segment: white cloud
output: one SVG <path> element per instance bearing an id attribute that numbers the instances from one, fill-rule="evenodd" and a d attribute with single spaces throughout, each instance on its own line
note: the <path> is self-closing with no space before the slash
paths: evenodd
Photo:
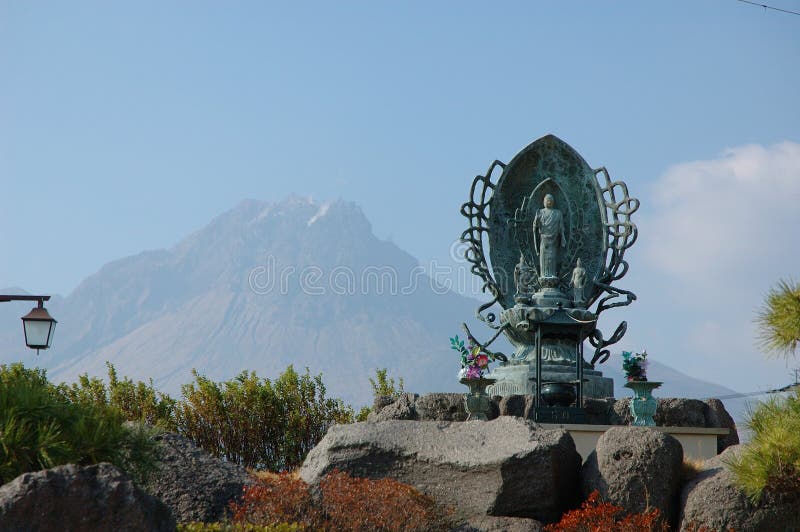
<path id="1" fill-rule="evenodd" d="M 760 275 L 774 272 L 778 262 L 798 257 L 797 249 L 800 242 L 800 144 L 784 142 L 768 148 L 752 145 L 729 149 L 716 159 L 678 164 L 668 169 L 654 187 L 652 216 L 644 220 L 646 232 L 643 236 L 646 258 L 664 273 L 684 278 L 689 282 L 706 282 L 725 279 L 727 273 Z"/>
<path id="2" fill-rule="evenodd" d="M 639 213 L 640 241 L 632 250 L 630 286 L 640 297 L 625 317 L 630 323 L 631 339 L 642 344 L 659 360 L 697 376 L 743 391 L 751 391 L 788 383 L 786 362 L 766 359 L 756 348 L 753 318 L 767 291 L 780 278 L 800 278 L 800 143 L 783 142 L 770 147 L 751 145 L 729 149 L 714 159 L 677 164 L 667 169 L 647 194 L 642 194 L 642 207 Z M 800 360 L 791 360 L 789 366 L 800 365 Z"/>

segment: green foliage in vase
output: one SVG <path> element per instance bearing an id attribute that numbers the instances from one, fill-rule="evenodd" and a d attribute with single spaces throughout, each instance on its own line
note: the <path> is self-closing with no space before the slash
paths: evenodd
<path id="1" fill-rule="evenodd" d="M 759 344 L 767 353 L 787 358 L 795 354 L 800 342 L 800 283 L 781 280 L 766 296 L 763 306 L 759 309 L 756 320 L 759 330 Z"/>
<path id="2" fill-rule="evenodd" d="M 332 424 L 353 422 L 354 411 L 340 400 L 327 398 L 321 375 L 312 377 L 307 368 L 304 374 L 298 374 L 291 365 L 274 381 L 259 378 L 255 372 L 244 372 L 234 379 L 223 382 L 215 382 L 194 371 L 195 381 L 182 387 L 184 399 L 176 405 L 175 412 L 178 431 L 212 454 L 252 469 L 266 469 L 276 471 L 292 469 L 300 465 L 309 451 L 318 443 Z"/>
<path id="3" fill-rule="evenodd" d="M 154 466 L 154 444 L 150 438 L 152 431 L 141 425 L 126 425 L 122 412 L 114 407 L 75 402 L 64 396 L 59 389 L 48 382 L 45 371 L 40 369 L 26 369 L 22 364 L 0 365 L 0 485 L 25 472 L 71 463 L 85 465 L 107 461 L 126 471 L 136 480 L 143 480 Z"/>
<path id="4" fill-rule="evenodd" d="M 794 393 L 787 398 L 775 398 L 760 404 L 750 415 L 748 425 L 753 434 L 751 441 L 743 449 L 738 458 L 727 461 L 737 483 L 744 492 L 755 502 L 759 501 L 765 491 L 790 493 L 800 491 L 800 389 L 795 389 Z"/>

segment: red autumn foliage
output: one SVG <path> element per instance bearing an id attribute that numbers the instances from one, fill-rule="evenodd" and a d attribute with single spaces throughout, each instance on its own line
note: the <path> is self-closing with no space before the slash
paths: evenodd
<path id="1" fill-rule="evenodd" d="M 561 521 L 545 526 L 545 532 L 667 532 L 669 527 L 660 516 L 660 511 L 656 507 L 646 512 L 624 515 L 624 508 L 600 500 L 599 493 L 595 489 L 579 509 L 573 510 L 563 515 Z"/>
<path id="2" fill-rule="evenodd" d="M 433 499 L 422 494 L 414 488 L 391 479 L 370 480 L 352 477 L 346 473 L 335 471 L 326 476 L 320 484 L 321 497 L 313 497 L 308 485 L 298 478 L 286 473 L 259 480 L 257 484 L 245 489 L 241 503 L 231 503 L 234 523 L 268 525 L 283 523 L 296 523 L 310 530 L 336 530 L 381 531 L 432 530 L 448 529 L 448 513 L 435 505 Z"/>
<path id="3" fill-rule="evenodd" d="M 312 528 L 322 523 L 322 515 L 314 503 L 308 487 L 303 481 L 288 473 L 282 473 L 258 480 L 255 484 L 245 487 L 240 503 L 232 502 L 230 506 L 232 511 L 232 520 L 236 523 L 243 524 L 266 525 L 284 523 L 301 523 Z"/>

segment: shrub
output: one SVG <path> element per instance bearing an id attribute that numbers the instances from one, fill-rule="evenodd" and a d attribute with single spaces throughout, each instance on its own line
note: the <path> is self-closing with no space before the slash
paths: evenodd
<path id="1" fill-rule="evenodd" d="M 545 532 L 665 532 L 669 530 L 668 525 L 661 519 L 659 510 L 654 508 L 643 513 L 637 513 L 624 515 L 624 508 L 600 500 L 599 493 L 595 489 L 583 503 L 580 508 L 566 513 L 558 523 L 545 526 Z"/>
<path id="2" fill-rule="evenodd" d="M 327 398 L 321 375 L 311 377 L 308 370 L 301 376 L 290 366 L 274 382 L 258 378 L 255 372 L 243 372 L 233 380 L 217 383 L 193 371 L 196 380 L 182 388 L 185 400 L 177 404 L 175 411 L 178 431 L 212 454 L 250 468 L 278 471 L 291 469 L 300 465 L 309 451 L 322 439 L 330 424 L 353 422 L 353 410 L 338 400 Z"/>
<path id="3" fill-rule="evenodd" d="M 322 505 L 327 527 L 333 530 L 363 530 L 396 531 L 417 530 L 421 531 L 449 529 L 448 514 L 435 506 L 434 500 L 410 486 L 388 478 L 373 480 L 361 478 L 354 478 L 343 472 L 333 471 L 323 479 L 320 486 L 322 493 Z"/>
<path id="4" fill-rule="evenodd" d="M 747 424 L 753 435 L 749 444 L 744 447 L 739 457 L 728 461 L 736 482 L 754 503 L 759 501 L 765 491 L 777 493 L 788 493 L 800 491 L 800 389 L 796 389 L 794 393 L 785 399 L 775 398 L 760 404 L 750 416 Z"/>
<path id="5" fill-rule="evenodd" d="M 88 406 L 95 406 L 103 408 L 112 407 L 117 408 L 126 420 L 139 422 L 171 431 L 176 431 L 174 411 L 176 406 L 176 401 L 169 396 L 156 390 L 151 379 L 148 384 L 140 381 L 135 383 L 127 377 L 120 380 L 113 364 L 107 362 L 109 384 L 107 385 L 100 379 L 96 377 L 90 377 L 86 374 L 80 375 L 77 383 L 67 384 L 63 383 L 57 386 L 58 391 L 72 402 Z"/>
<path id="6" fill-rule="evenodd" d="M 273 525 L 278 523 L 289 522 L 298 523 L 305 527 L 316 529 L 321 527 L 323 520 L 322 514 L 313 500 L 311 493 L 307 484 L 293 474 L 285 473 L 268 477 L 260 476 L 258 482 L 244 488 L 241 503 L 231 502 L 232 518 L 233 522 L 239 524 L 262 525 Z"/>
<path id="7" fill-rule="evenodd" d="M 402 376 L 396 384 L 394 378 L 388 377 L 388 370 L 385 368 L 378 368 L 376 371 L 376 379 L 368 378 L 371 385 L 374 397 L 387 397 L 396 398 L 405 393 L 404 386 L 404 381 Z M 366 421 L 368 415 L 372 412 L 372 408 L 366 406 L 361 408 L 355 418 L 355 420 L 361 422 Z"/>
<path id="8" fill-rule="evenodd" d="M 381 369 L 376 369 L 376 379 L 368 378 L 375 396 L 383 396 L 398 397 L 404 393 L 404 379 L 401 377 L 396 385 L 394 378 L 388 377 L 388 371 L 385 367 Z"/>
<path id="9" fill-rule="evenodd" d="M 72 402 L 47 381 L 45 371 L 40 369 L 26 369 L 20 364 L 0 367 L 0 485 L 25 472 L 70 463 L 85 465 L 106 461 L 112 463 L 131 474 L 136 480 L 143 480 L 154 465 L 154 445 L 150 438 L 151 432 L 140 425 L 128 427 L 121 412 L 115 408 Z"/>
<path id="10" fill-rule="evenodd" d="M 284 473 L 270 477 L 261 477 L 258 483 L 245 489 L 241 503 L 232 503 L 233 522 L 238 524 L 269 525 L 285 522 L 296 523 L 308 530 L 365 530 L 388 531 L 415 530 L 445 530 L 450 528 L 449 513 L 437 507 L 432 499 L 420 493 L 412 487 L 390 479 L 371 480 L 350 477 L 347 473 L 335 471 L 325 477 L 320 485 L 320 496 L 317 500 L 312 496 L 308 485 L 294 475 Z"/>

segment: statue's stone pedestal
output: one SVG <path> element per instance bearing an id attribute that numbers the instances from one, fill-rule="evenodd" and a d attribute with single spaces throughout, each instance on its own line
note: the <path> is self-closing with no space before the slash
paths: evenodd
<path id="1" fill-rule="evenodd" d="M 486 389 L 489 396 L 528 395 L 535 395 L 535 387 L 536 367 L 532 364 L 509 364 L 498 366 L 488 375 L 498 381 Z M 613 379 L 602 376 L 602 372 L 588 369 L 583 370 L 583 398 L 605 398 L 614 396 Z M 543 364 L 542 369 L 542 382 L 570 382 L 576 380 L 575 367 L 566 365 L 553 365 Z"/>

